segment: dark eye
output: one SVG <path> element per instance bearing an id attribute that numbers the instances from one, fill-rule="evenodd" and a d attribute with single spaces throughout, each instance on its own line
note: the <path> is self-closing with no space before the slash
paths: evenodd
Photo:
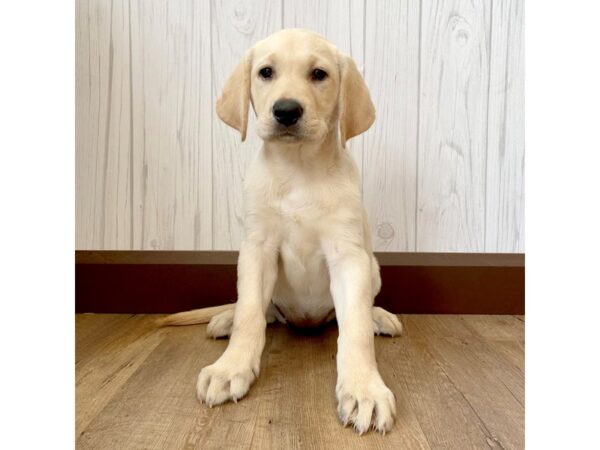
<path id="1" fill-rule="evenodd" d="M 259 70 L 259 75 L 264 79 L 268 79 L 272 78 L 273 71 L 271 67 L 265 67 Z"/>
<path id="2" fill-rule="evenodd" d="M 328 75 L 324 70 L 320 69 L 314 69 L 311 74 L 311 77 L 313 80 L 320 81 L 326 78 Z"/>

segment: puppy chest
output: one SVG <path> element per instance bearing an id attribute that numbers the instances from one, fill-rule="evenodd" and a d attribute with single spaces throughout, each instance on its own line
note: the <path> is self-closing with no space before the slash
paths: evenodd
<path id="1" fill-rule="evenodd" d="M 329 272 L 325 257 L 317 242 L 308 240 L 309 241 L 286 241 L 282 243 L 280 250 L 280 275 L 285 277 L 287 284 L 295 294 L 291 297 L 301 304 L 295 306 L 300 310 L 310 311 L 313 307 L 312 302 L 321 303 L 323 298 L 329 296 Z M 289 298 L 289 303 L 293 299 Z"/>
<path id="2" fill-rule="evenodd" d="M 297 183 L 295 180 L 281 186 L 276 197 L 273 205 L 284 229 L 285 234 L 291 235 L 317 232 L 330 209 L 327 205 L 320 189 L 316 186 L 310 183 Z"/>

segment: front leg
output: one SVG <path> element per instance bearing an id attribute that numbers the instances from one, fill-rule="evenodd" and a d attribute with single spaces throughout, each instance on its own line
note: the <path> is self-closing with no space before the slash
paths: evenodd
<path id="1" fill-rule="evenodd" d="M 247 393 L 251 384 L 259 374 L 261 356 L 265 343 L 266 318 L 265 314 L 270 301 L 277 275 L 277 247 L 270 242 L 249 239 L 241 245 L 238 263 L 238 299 L 236 304 L 230 341 L 223 355 L 213 364 L 202 369 L 197 380 L 197 395 L 199 400 L 211 406 L 220 404 L 230 400 L 236 402 Z"/>
<path id="2" fill-rule="evenodd" d="M 393 424 L 396 410 L 395 397 L 380 377 L 375 358 L 372 313 L 371 258 L 363 248 L 356 244 L 331 241 L 323 246 L 329 264 L 331 283 L 331 291 L 334 302 L 339 331 L 337 361 L 338 377 L 336 387 L 336 393 L 338 404 L 338 415 L 345 426 L 350 422 L 361 435 L 372 426 L 382 433 L 390 430 Z"/>

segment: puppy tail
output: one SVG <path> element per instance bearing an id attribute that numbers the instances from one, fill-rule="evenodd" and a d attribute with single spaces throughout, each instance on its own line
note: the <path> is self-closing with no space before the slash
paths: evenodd
<path id="1" fill-rule="evenodd" d="M 176 326 L 208 323 L 212 317 L 218 314 L 234 308 L 236 304 L 227 304 L 223 305 L 198 309 L 177 313 L 161 318 L 156 321 L 156 325 L 160 327 L 165 326 Z"/>

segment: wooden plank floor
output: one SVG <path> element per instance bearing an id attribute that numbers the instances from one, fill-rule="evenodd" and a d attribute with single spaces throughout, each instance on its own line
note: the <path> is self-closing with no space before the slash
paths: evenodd
<path id="1" fill-rule="evenodd" d="M 195 395 L 195 380 L 200 369 L 218 358 L 228 344 L 226 340 L 213 340 L 205 338 L 205 325 L 158 329 L 153 325 L 157 315 L 101 315 L 85 314 L 76 316 L 76 427 L 77 449 L 173 449 L 274 448 L 483 449 L 487 448 L 524 449 L 524 317 L 517 316 L 403 315 L 406 334 L 400 338 L 376 337 L 377 358 L 382 376 L 397 397 L 398 415 L 394 429 L 384 436 L 371 432 L 359 438 L 350 428 L 342 428 L 335 414 L 335 357 L 337 330 L 334 325 L 315 336 L 299 335 L 281 325 L 269 326 L 260 376 L 242 402 L 211 408 L 198 404 Z"/>

